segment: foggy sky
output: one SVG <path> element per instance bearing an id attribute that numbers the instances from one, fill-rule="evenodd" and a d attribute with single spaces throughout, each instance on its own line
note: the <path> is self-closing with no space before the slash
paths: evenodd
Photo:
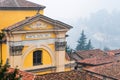
<path id="1" fill-rule="evenodd" d="M 72 28 L 67 34 L 71 35 L 67 38 L 67 40 L 69 45 L 73 48 L 77 45 L 77 41 L 79 38 L 80 34 L 82 30 L 85 30 L 85 34 L 86 34 L 88 39 L 92 39 L 92 41 L 93 45 L 97 48 L 102 48 L 105 46 L 109 47 L 112 49 L 120 48 L 120 43 L 119 45 L 120 37 L 120 36 L 115 36 L 119 34 L 120 34 L 119 24 L 120 18 L 118 20 L 113 17 L 109 19 L 109 17 L 113 16 L 114 15 L 116 14 L 112 14 L 117 11 L 118 11 L 119 14 L 120 8 L 120 0 L 28 0 L 34 2 L 38 4 L 42 4 L 42 5 L 46 6 L 44 14 L 45 15 L 54 19 L 56 19 L 69 24 L 73 26 L 73 30 Z M 115 20 L 110 23 L 111 20 L 115 19 L 113 20 Z M 106 20 L 106 21 L 103 20 L 107 19 Z M 107 21 L 108 19 L 109 21 L 109 22 Z M 115 26 L 116 28 L 116 29 L 114 28 Z M 116 15 L 115 18 L 117 17 Z M 119 22 L 114 22 L 117 21 Z M 73 37 L 76 36 L 78 37 Z M 116 26 L 117 24 L 117 28 Z M 102 20 L 99 20 L 100 19 Z M 108 25 L 109 24 L 111 25 Z"/>
<path id="2" fill-rule="evenodd" d="M 110 12 L 114 10 L 115 9 L 116 9 L 120 10 L 120 0 L 28 0 L 45 6 L 46 6 L 45 12 L 45 16 L 46 15 L 53 18 L 58 19 L 65 18 L 69 19 L 67 18 L 73 18 L 84 17 L 88 16 L 92 13 L 99 11 L 97 10 L 105 9 L 109 11 L 107 12 Z"/>

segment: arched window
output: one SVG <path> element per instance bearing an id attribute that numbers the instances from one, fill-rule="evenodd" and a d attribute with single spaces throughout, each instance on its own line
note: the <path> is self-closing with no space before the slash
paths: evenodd
<path id="1" fill-rule="evenodd" d="M 34 51 L 33 54 L 33 65 L 38 65 L 42 64 L 42 50 L 36 50 L 38 51 Z"/>

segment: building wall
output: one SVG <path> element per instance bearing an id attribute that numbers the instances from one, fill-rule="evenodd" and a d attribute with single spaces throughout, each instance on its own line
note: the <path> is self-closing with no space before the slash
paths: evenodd
<path id="1" fill-rule="evenodd" d="M 0 29 L 2 29 L 6 27 L 10 26 L 18 22 L 19 21 L 20 21 L 26 18 L 27 17 L 33 16 L 38 12 L 35 10 L 0 10 L 0 19 L 1 17 L 0 22 Z M 41 9 L 40 14 L 43 14 L 43 10 L 42 11 Z"/>
<path id="2" fill-rule="evenodd" d="M 2 55 L 1 54 L 1 51 L 0 54 L 2 56 L 2 60 L 2 63 L 5 64 L 8 56 L 7 48 L 8 49 L 6 44 L 4 42 L 1 47 L 0 45 L 0 49 L 2 46 Z"/>
<path id="3" fill-rule="evenodd" d="M 51 65 L 52 63 L 52 59 L 49 53 L 47 52 L 49 51 L 45 51 L 47 50 L 40 48 L 42 49 L 36 49 L 31 51 L 26 57 L 23 64 L 23 68 L 28 68 L 33 67 L 33 52 L 36 50 L 42 50 L 43 51 L 42 58 L 42 64 L 37 66 L 47 65 Z"/>
<path id="4" fill-rule="evenodd" d="M 66 71 L 70 70 L 70 68 L 66 68 L 65 70 L 65 64 L 67 61 L 65 58 L 65 50 L 57 51 L 55 49 L 55 42 L 65 42 L 65 35 L 67 31 L 68 30 L 62 31 L 54 31 L 54 30 L 56 26 L 51 24 L 46 21 L 38 20 L 39 21 L 34 21 L 29 24 L 25 24 L 27 25 L 21 27 L 21 29 L 17 31 L 13 31 L 12 33 L 8 34 L 6 34 L 7 39 L 7 43 L 2 45 L 2 51 L 3 55 L 2 57 L 3 63 L 5 63 L 8 57 L 11 67 L 16 67 L 17 65 L 19 69 L 24 70 L 30 70 L 46 68 L 56 67 L 56 69 L 50 69 L 40 72 L 35 72 L 38 74 L 42 74 L 49 73 L 57 71 L 58 72 L 62 71 Z M 1 23 L 0 26 L 2 26 L 0 29 L 2 29 L 22 20 L 26 18 L 25 17 L 33 16 L 35 15 L 37 11 L 28 10 L 24 11 L 20 10 L 13 11 L 15 10 L 0 10 L 0 18 L 1 16 L 0 23 Z M 42 58 L 42 65 L 39 65 L 33 66 L 33 52 L 36 50 L 41 50 L 43 51 Z M 21 45 L 23 46 L 22 50 L 18 53 L 22 53 L 17 55 L 15 54 L 17 53 L 13 53 L 10 47 L 13 46 L 21 46 Z M 36 26 L 37 22 L 40 22 L 41 26 Z M 43 14 L 43 10 L 39 12 L 41 13 L 39 14 Z M 3 15 L 4 13 L 4 17 Z"/>

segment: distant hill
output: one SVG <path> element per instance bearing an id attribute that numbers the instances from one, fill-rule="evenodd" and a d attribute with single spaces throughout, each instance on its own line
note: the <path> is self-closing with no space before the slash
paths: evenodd
<path id="1" fill-rule="evenodd" d="M 71 19 L 71 21 L 68 21 L 68 23 L 73 24 L 71 25 L 75 27 L 68 32 L 69 35 L 71 35 L 67 38 L 68 44 L 69 45 L 73 48 L 77 47 L 76 46 L 76 42 L 78 39 L 82 30 L 84 30 L 86 35 L 87 35 L 88 38 L 92 40 L 92 43 L 95 48 L 100 48 L 102 49 L 107 46 L 108 47 L 111 49 L 116 49 L 120 48 L 120 42 L 119 44 L 120 38 L 120 11 L 114 11 L 111 13 L 109 13 L 105 10 L 101 10 L 97 12 L 90 15 L 89 17 L 85 18 L 80 18 L 76 20 L 73 20 L 73 23 Z"/>

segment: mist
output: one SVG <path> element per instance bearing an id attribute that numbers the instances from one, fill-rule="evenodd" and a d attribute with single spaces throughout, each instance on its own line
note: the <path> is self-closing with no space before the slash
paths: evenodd
<path id="1" fill-rule="evenodd" d="M 113 10 L 110 14 L 107 10 L 103 9 L 96 12 L 97 13 L 93 13 L 88 17 L 84 18 L 80 18 L 76 20 L 73 24 L 74 28 L 69 31 L 68 34 L 71 35 L 67 38 L 68 44 L 69 45 L 74 49 L 75 48 L 77 44 L 77 40 L 79 39 L 81 31 L 84 30 L 85 32 L 85 36 L 86 34 L 87 38 L 92 40 L 92 44 L 94 47 L 95 48 L 99 48 L 103 49 L 105 47 L 109 47 L 111 49 L 119 49 L 120 47 L 120 42 L 119 44 L 120 38 L 120 28 L 119 30 L 120 26 L 120 11 L 114 10 Z M 72 24 L 71 21 L 70 23 Z"/>

